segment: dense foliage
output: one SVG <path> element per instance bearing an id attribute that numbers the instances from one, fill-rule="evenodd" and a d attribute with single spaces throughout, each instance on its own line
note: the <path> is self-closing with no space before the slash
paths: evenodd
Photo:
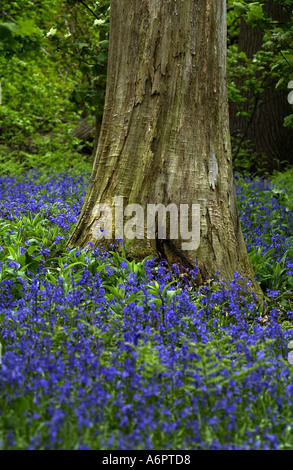
<path id="1" fill-rule="evenodd" d="M 0 14 L 0 77 L 2 93 L 2 102 L 0 106 L 0 172 L 14 174 L 37 166 L 43 170 L 53 168 L 63 170 L 70 168 L 91 167 L 91 157 L 95 132 L 91 136 L 91 143 L 83 142 L 72 134 L 82 118 L 88 118 L 90 125 L 96 119 L 100 122 L 103 110 L 106 77 L 109 19 L 109 1 L 97 2 L 86 2 L 78 2 L 58 0 L 48 0 L 44 2 L 2 2 Z"/>
<path id="2" fill-rule="evenodd" d="M 289 84 L 293 77 L 293 25 L 292 21 L 293 0 L 270 0 L 263 2 L 228 0 L 228 83 L 229 103 L 235 110 L 229 118 L 237 121 L 238 116 L 242 118 L 242 128 L 239 136 L 231 133 L 232 148 L 234 168 L 243 173 L 249 174 L 252 168 L 257 172 L 263 174 L 267 164 L 265 155 L 260 155 L 254 152 L 252 144 L 246 134 L 253 120 L 265 101 L 274 99 L 274 95 L 265 95 L 266 90 L 272 88 L 275 92 L 275 100 L 278 96 L 278 90 L 284 90 L 283 99 L 285 103 L 290 90 Z M 241 33 L 240 24 L 241 19 L 251 28 L 247 31 L 242 30 L 242 34 L 249 34 L 252 45 L 260 40 L 259 48 L 250 55 L 243 49 L 239 51 L 239 45 Z M 277 12 L 282 13 L 286 17 L 286 21 L 274 20 L 266 12 L 266 3 L 274 5 Z M 288 163 L 292 165 L 291 155 L 282 155 L 283 161 L 276 162 L 277 168 L 285 168 Z M 287 116 L 285 116 L 283 125 L 288 128 L 293 129 L 293 114 L 289 111 Z M 246 38 L 245 42 L 248 47 L 248 39 Z M 262 34 L 262 39 L 256 35 Z M 272 7 L 268 6 L 269 12 Z M 253 50 L 253 46 L 249 49 Z M 270 168 L 266 168 L 271 172 Z"/>

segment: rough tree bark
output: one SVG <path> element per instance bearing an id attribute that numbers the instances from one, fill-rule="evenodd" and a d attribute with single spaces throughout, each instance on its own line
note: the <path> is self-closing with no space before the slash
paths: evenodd
<path id="1" fill-rule="evenodd" d="M 198 259 L 198 267 L 202 276 L 212 275 L 219 270 L 226 279 L 232 279 L 235 271 L 241 273 L 253 282 L 255 292 L 260 293 L 260 289 L 255 280 L 241 230 L 237 207 L 231 159 L 226 82 L 226 1 L 193 0 L 111 0 L 110 38 L 106 100 L 100 137 L 88 189 L 80 217 L 68 245 L 85 247 L 90 240 L 95 247 L 101 244 L 93 235 L 93 228 L 98 220 L 93 209 L 97 203 L 105 203 L 112 207 L 114 196 L 124 196 L 124 207 L 131 203 L 139 204 L 144 208 L 149 204 L 189 204 L 200 204 L 201 233 L 199 249 L 182 252 L 180 238 L 171 240 L 167 235 L 165 240 L 153 239 L 134 239 L 126 249 L 130 258 L 139 259 L 151 254 L 164 256 L 168 262 L 181 262 L 193 267 Z"/>
<path id="2" fill-rule="evenodd" d="M 256 104 L 254 113 L 248 123 L 247 119 L 241 116 L 236 116 L 237 109 L 233 104 L 230 108 L 230 130 L 233 137 L 237 136 L 239 140 L 249 140 L 252 145 L 251 149 L 258 155 L 262 162 L 261 166 L 271 172 L 275 169 L 279 170 L 284 169 L 287 164 L 293 165 L 293 156 L 292 152 L 293 144 L 293 134 L 292 129 L 283 127 L 284 118 L 290 114 L 292 108 L 287 100 L 288 90 L 276 90 L 277 79 L 271 79 L 267 85 L 260 99 Z M 263 32 L 250 26 L 242 19 L 241 21 L 238 46 L 239 52 L 245 52 L 248 58 L 252 59 L 254 54 L 261 50 L 263 39 Z M 263 7 L 268 16 L 282 24 L 290 21 L 290 13 L 280 5 L 276 4 L 274 0 L 268 0 Z M 255 101 L 251 93 L 246 95 L 247 100 L 244 104 L 242 110 L 248 112 L 250 105 Z"/>

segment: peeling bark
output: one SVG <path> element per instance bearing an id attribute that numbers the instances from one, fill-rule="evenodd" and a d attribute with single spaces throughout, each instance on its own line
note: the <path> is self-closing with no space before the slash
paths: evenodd
<path id="1" fill-rule="evenodd" d="M 92 210 L 97 203 L 107 203 L 112 209 L 114 196 L 124 196 L 124 206 L 133 203 L 139 204 L 145 209 L 150 204 L 175 204 L 179 208 L 181 204 L 200 204 L 201 231 L 200 244 L 196 250 L 181 251 L 182 240 L 168 238 L 169 228 L 167 221 L 167 239 L 147 239 L 146 232 L 143 239 L 135 239 L 128 246 L 129 257 L 141 259 L 150 254 L 165 256 L 169 262 L 180 261 L 189 266 L 194 266 L 197 259 L 201 276 L 213 275 L 219 270 L 228 279 L 232 279 L 234 272 L 240 272 L 252 281 L 255 290 L 260 294 L 260 289 L 254 280 L 253 273 L 242 234 L 238 215 L 231 159 L 226 80 L 226 2 L 205 0 L 132 0 L 111 0 L 110 40 L 106 100 L 100 136 L 89 185 L 81 215 L 69 242 L 69 247 L 87 245 L 90 240 L 94 246 L 101 244 L 92 235 L 92 228 L 97 219 Z"/>

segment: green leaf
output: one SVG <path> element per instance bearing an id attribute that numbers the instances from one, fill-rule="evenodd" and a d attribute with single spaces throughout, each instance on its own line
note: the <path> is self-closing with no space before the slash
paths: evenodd
<path id="1" fill-rule="evenodd" d="M 164 294 L 169 287 L 176 282 L 174 281 L 172 281 L 169 283 L 164 287 L 162 291 L 162 295 L 164 295 Z"/>
<path id="2" fill-rule="evenodd" d="M 278 81 L 276 85 L 276 89 L 278 89 L 284 84 L 285 80 L 284 76 L 283 78 L 282 76 Z"/>
<path id="3" fill-rule="evenodd" d="M 108 51 L 109 45 L 109 40 L 102 40 L 104 41 L 101 41 L 98 43 L 98 47 L 100 48 L 107 49 Z"/>
<path id="4" fill-rule="evenodd" d="M 20 28 L 18 24 L 17 23 L 7 22 L 2 22 L 4 23 L 0 23 L 0 39 L 2 36 L 2 34 L 10 34 L 6 32 L 8 31 L 11 32 L 18 34 L 20 33 Z"/>
<path id="5" fill-rule="evenodd" d="M 246 10 L 245 6 L 241 3 L 235 1 L 234 3 L 233 1 L 233 5 L 237 14 L 243 14 L 247 11 Z"/>
<path id="6" fill-rule="evenodd" d="M 11 246 L 7 246 L 7 248 L 10 254 L 13 258 L 14 260 L 16 257 L 16 253 L 13 247 Z"/>
<path id="7" fill-rule="evenodd" d="M 159 309 L 160 308 L 162 304 L 162 300 L 160 299 L 154 299 L 153 302 L 155 303 L 156 307 L 157 308 Z"/>
<path id="8" fill-rule="evenodd" d="M 247 12 L 247 16 L 248 20 L 252 22 L 255 21 L 262 19 L 264 16 L 264 14 L 262 6 L 257 2 L 248 5 L 249 11 Z"/>
<path id="9" fill-rule="evenodd" d="M 47 275 L 52 283 L 55 285 L 57 285 L 57 280 L 51 273 L 47 272 Z"/>
<path id="10" fill-rule="evenodd" d="M 123 309 L 120 303 L 115 303 L 115 305 L 111 305 L 110 309 L 115 313 L 118 315 L 122 315 L 123 311 Z"/>
<path id="11" fill-rule="evenodd" d="M 34 35 L 39 32 L 38 31 L 33 20 L 29 19 L 25 20 L 19 20 L 18 23 L 20 31 L 20 35 L 23 36 L 29 36 Z"/>
<path id="12" fill-rule="evenodd" d="M 108 58 L 108 54 L 107 54 L 103 52 L 102 52 L 98 54 L 97 57 L 97 59 L 100 60 L 98 61 L 103 63 L 107 62 Z"/>
<path id="13" fill-rule="evenodd" d="M 100 26 L 105 24 L 106 22 L 106 20 L 104 19 L 95 19 L 94 24 L 96 26 Z"/>
<path id="14" fill-rule="evenodd" d="M 47 32 L 46 37 L 48 37 L 56 35 L 57 31 L 57 29 L 53 27 L 52 27 L 48 33 Z"/>
<path id="15" fill-rule="evenodd" d="M 76 44 L 79 49 L 82 49 L 86 47 L 89 47 L 89 44 L 87 43 L 78 43 Z"/>
<path id="16" fill-rule="evenodd" d="M 178 290 L 173 290 L 167 291 L 167 303 L 169 303 L 175 295 L 179 293 L 182 290 L 180 289 L 176 289 Z"/>

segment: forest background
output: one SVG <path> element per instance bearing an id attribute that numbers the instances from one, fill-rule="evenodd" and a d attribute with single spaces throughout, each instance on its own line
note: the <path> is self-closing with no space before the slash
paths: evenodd
<path id="1" fill-rule="evenodd" d="M 1 5 L 0 18 L 0 72 L 1 94 L 0 119 L 0 173 L 15 174 L 37 167 L 42 170 L 90 169 L 102 119 L 107 75 L 110 4 L 109 0 L 99 2 L 67 0 L 23 1 L 12 2 L 4 0 Z M 247 175 L 252 173 L 263 176 L 284 170 L 293 164 L 293 117 L 289 94 L 293 70 L 293 47 L 292 0 L 271 0 L 264 2 L 238 1 L 227 0 L 228 37 L 228 83 L 230 114 L 230 124 L 234 171 Z"/>

